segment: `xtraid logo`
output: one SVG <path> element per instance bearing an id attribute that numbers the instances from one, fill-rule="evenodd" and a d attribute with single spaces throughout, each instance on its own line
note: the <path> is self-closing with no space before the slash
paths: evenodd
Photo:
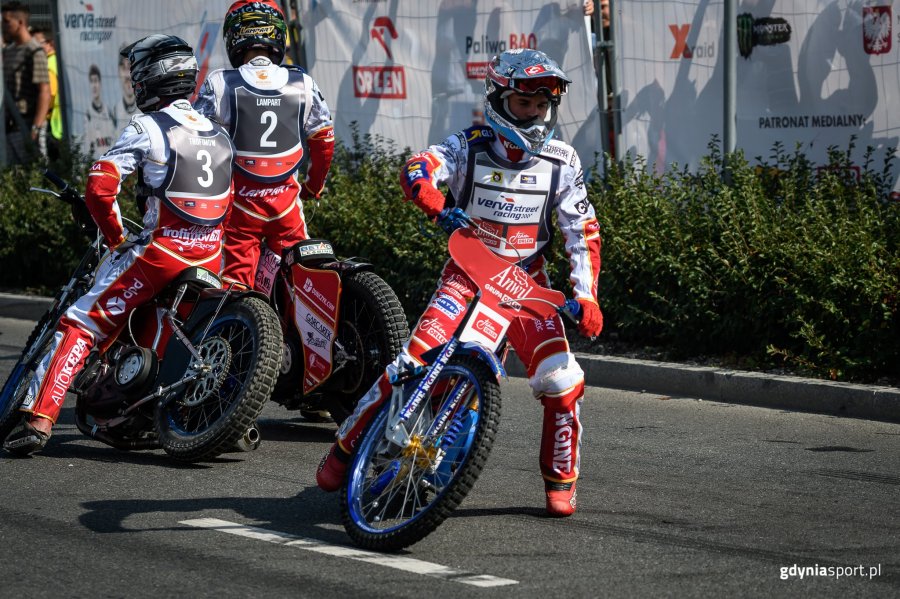
<path id="1" fill-rule="evenodd" d="M 715 56 L 715 45 L 713 42 L 705 43 L 697 43 L 696 40 L 689 40 L 690 24 L 684 24 L 678 25 L 670 24 L 669 28 L 674 38 L 674 44 L 670 56 L 671 59 L 680 59 L 709 58 Z M 693 45 L 689 45 L 689 41 L 694 41 Z"/>

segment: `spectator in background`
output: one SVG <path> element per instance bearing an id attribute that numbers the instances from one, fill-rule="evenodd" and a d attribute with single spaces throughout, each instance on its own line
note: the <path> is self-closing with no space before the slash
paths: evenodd
<path id="1" fill-rule="evenodd" d="M 116 137 L 116 125 L 112 112 L 104 105 L 102 93 L 102 78 L 98 66 L 92 64 L 89 69 L 89 77 L 92 100 L 85 113 L 82 144 L 83 152 L 90 158 L 96 158 L 102 155 L 110 148 Z"/>
<path id="2" fill-rule="evenodd" d="M 32 32 L 33 37 L 41 44 L 47 55 L 51 99 L 48 117 L 49 131 L 50 135 L 47 139 L 48 156 L 52 159 L 59 157 L 59 149 L 63 134 L 62 116 L 61 112 L 59 92 L 58 64 L 55 49 L 55 44 L 52 31 L 48 28 L 34 28 Z"/>
<path id="3" fill-rule="evenodd" d="M 131 81 L 130 68 L 130 63 L 126 55 L 121 54 L 127 45 L 126 43 L 120 49 L 120 54 L 118 64 L 118 76 L 120 81 L 122 94 L 121 100 L 115 103 L 113 114 L 115 122 L 116 128 L 120 129 L 127 125 L 132 116 L 139 113 L 137 106 L 134 92 Z"/>
<path id="4" fill-rule="evenodd" d="M 30 9 L 21 2 L 12 1 L 1 4 L 3 45 L 2 55 L 5 87 L 4 92 L 6 110 L 4 116 L 7 141 L 7 159 L 10 164 L 24 164 L 46 154 L 47 117 L 51 104 L 50 78 L 46 53 L 39 42 L 33 38 L 28 29 Z"/>

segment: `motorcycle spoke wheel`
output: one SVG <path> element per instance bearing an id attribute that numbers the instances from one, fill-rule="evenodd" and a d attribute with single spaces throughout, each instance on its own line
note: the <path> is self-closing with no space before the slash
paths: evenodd
<path id="1" fill-rule="evenodd" d="M 0 446 L 6 437 L 21 420 L 22 414 L 19 409 L 27 398 L 30 383 L 34 377 L 38 365 L 43 361 L 50 350 L 53 338 L 53 331 L 49 328 L 56 324 L 56 319 L 51 320 L 51 312 L 44 314 L 32 331 L 21 355 L 0 392 Z M 35 344 L 39 344 L 29 361 L 25 361 L 25 355 Z M 61 309 L 56 311 L 61 314 Z"/>
<path id="2" fill-rule="evenodd" d="M 211 458 L 231 449 L 255 421 L 274 387 L 281 358 L 281 329 L 276 315 L 269 305 L 257 298 L 245 297 L 227 305 L 213 323 L 205 339 L 200 343 L 199 336 L 206 326 L 201 326 L 192 339 L 210 370 L 186 386 L 182 396 L 165 405 L 157 418 L 161 444 L 166 452 L 180 460 L 195 461 Z"/>
<path id="3" fill-rule="evenodd" d="M 337 338 L 346 353 L 345 361 L 339 365 L 328 385 L 328 408 L 334 420 L 339 424 L 352 412 L 357 402 L 401 350 L 404 342 L 410 334 L 405 314 L 396 294 L 379 276 L 370 271 L 357 271 L 345 275 L 342 280 L 342 290 Z"/>
<path id="4" fill-rule="evenodd" d="M 495 438 L 500 416 L 500 391 L 496 379 L 485 363 L 472 357 L 455 357 L 445 368 L 420 406 L 407 423 L 409 443 L 403 448 L 385 439 L 387 409 L 378 414 L 359 443 L 342 494 L 342 519 L 348 535 L 358 546 L 381 551 L 396 551 L 419 541 L 440 525 L 467 495 L 484 466 Z M 447 397 L 464 389 L 461 401 L 451 417 L 432 435 L 427 434 L 435 420 L 440 420 L 439 410 Z"/>

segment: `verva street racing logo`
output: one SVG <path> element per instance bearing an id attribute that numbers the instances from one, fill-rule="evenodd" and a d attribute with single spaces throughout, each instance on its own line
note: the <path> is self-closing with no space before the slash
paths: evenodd
<path id="1" fill-rule="evenodd" d="M 863 46 L 866 53 L 872 55 L 885 54 L 891 51 L 892 45 L 892 6 L 871 6 L 862 8 L 863 24 L 862 28 L 863 38 Z"/>
<path id="2" fill-rule="evenodd" d="M 354 89 L 354 97 L 361 98 L 406 99 L 407 95 L 407 87 L 404 66 L 358 66 L 354 65 L 352 69 Z M 375 17 L 370 33 L 370 37 L 375 40 L 385 53 L 387 60 L 393 61 L 393 55 L 390 46 L 390 41 L 398 38 L 398 33 L 391 19 L 385 16 Z"/>

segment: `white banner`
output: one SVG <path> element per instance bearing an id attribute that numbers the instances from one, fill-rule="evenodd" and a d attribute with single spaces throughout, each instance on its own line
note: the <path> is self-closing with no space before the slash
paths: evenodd
<path id="1" fill-rule="evenodd" d="M 379 136 L 417 151 L 475 123 L 483 124 L 482 108 L 486 65 L 495 54 L 517 47 L 538 48 L 554 58 L 574 82 L 562 102 L 556 136 L 573 145 L 588 168 L 601 148 L 596 82 L 583 14 L 582 0 L 456 0 L 426 1 L 370 0 L 306 0 L 301 18 L 306 36 L 307 59 L 310 75 L 317 81 L 335 118 L 337 139 L 350 140 L 354 126 L 360 135 Z"/>
<path id="2" fill-rule="evenodd" d="M 872 0 L 864 3 L 853 0 L 747 0 L 738 6 L 737 109 L 736 144 L 751 161 L 758 156 L 767 160 L 775 143 L 781 142 L 790 154 L 800 142 L 802 152 L 815 163 L 825 164 L 829 145 L 847 151 L 852 136 L 856 136 L 853 160 L 860 166 L 868 145 L 875 148 L 873 168 L 880 170 L 889 148 L 897 147 L 900 136 L 900 83 L 898 72 L 900 50 L 898 0 Z M 618 60 L 624 151 L 643 156 L 659 172 L 672 163 L 696 167 L 715 133 L 721 142 L 724 127 L 723 2 L 719 0 L 629 0 L 616 3 L 616 49 Z"/>
<path id="3" fill-rule="evenodd" d="M 204 81 L 207 71 L 228 65 L 221 33 L 224 14 L 234 0 L 182 0 L 175 2 L 120 0 L 60 0 L 58 28 L 63 82 L 66 95 L 67 120 L 70 134 L 81 141 L 84 152 L 92 157 L 98 157 L 113 143 L 134 112 L 128 63 L 119 60 L 120 49 L 148 35 L 161 32 L 181 37 L 193 47 L 201 67 L 199 82 Z"/>

